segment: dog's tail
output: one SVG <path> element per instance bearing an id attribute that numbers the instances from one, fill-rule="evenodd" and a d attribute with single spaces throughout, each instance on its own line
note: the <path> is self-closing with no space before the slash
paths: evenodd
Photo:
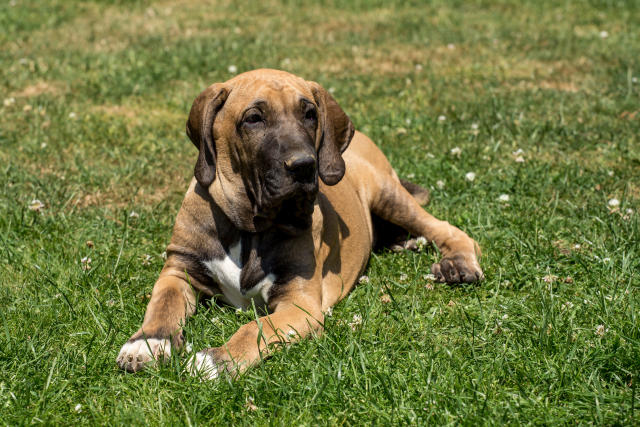
<path id="1" fill-rule="evenodd" d="M 427 205 L 430 200 L 430 194 L 429 190 L 422 187 L 421 186 L 405 180 L 401 179 L 400 181 L 402 185 L 417 201 L 421 206 Z"/>

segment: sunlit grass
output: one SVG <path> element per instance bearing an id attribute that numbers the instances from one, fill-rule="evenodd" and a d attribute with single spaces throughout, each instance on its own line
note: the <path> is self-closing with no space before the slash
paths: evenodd
<path id="1" fill-rule="evenodd" d="M 0 5 L 0 290 L 0 422 L 7 424 L 260 424 L 457 423 L 476 424 L 637 423 L 640 395 L 636 390 L 640 368 L 640 229 L 638 225 L 640 186 L 640 7 L 634 1 L 404 1 L 238 2 L 14 1 Z M 208 84 L 230 78 L 236 72 L 262 67 L 281 68 L 319 82 L 332 92 L 357 126 L 381 146 L 400 175 L 432 189 L 430 211 L 467 231 L 483 246 L 486 280 L 478 286 L 448 287 L 425 278 L 436 253 L 374 253 L 367 274 L 370 279 L 335 308 L 322 337 L 289 347 L 235 381 L 200 382 L 182 372 L 185 357 L 175 356 L 167 366 L 134 375 L 122 374 L 114 363 L 119 348 L 140 323 L 195 160 L 195 150 L 184 134 L 184 123 L 193 98 Z M 253 315 L 214 305 L 201 308 L 184 331 L 195 349 L 220 345 Z"/>

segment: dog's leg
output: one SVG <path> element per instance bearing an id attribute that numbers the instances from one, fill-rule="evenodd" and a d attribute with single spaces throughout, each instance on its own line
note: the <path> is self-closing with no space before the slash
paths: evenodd
<path id="1" fill-rule="evenodd" d="M 416 235 L 409 236 L 409 232 L 403 228 L 397 225 L 385 220 L 374 214 L 372 216 L 372 224 L 374 232 L 374 250 L 378 250 L 382 248 L 388 248 L 395 252 L 406 250 L 417 251 L 420 247 L 419 242 Z M 421 206 L 428 205 L 430 198 L 430 194 L 428 190 L 416 184 L 400 179 L 402 185 Z"/>
<path id="2" fill-rule="evenodd" d="M 474 282 L 483 279 L 483 273 L 478 263 L 479 247 L 476 242 L 461 230 L 445 221 L 439 220 L 423 210 L 416 199 L 409 193 L 395 176 L 390 176 L 381 183 L 373 198 L 371 209 L 373 214 L 402 227 L 415 236 L 422 236 L 435 244 L 443 255 L 442 260 L 432 266 L 432 271 L 438 280 L 450 283 L 467 282 Z"/>
<path id="3" fill-rule="evenodd" d="M 204 379 L 215 379 L 222 372 L 226 372 L 234 376 L 259 362 L 262 358 L 267 356 L 280 346 L 303 338 L 315 333 L 322 333 L 324 318 L 319 300 L 313 300 L 309 297 L 278 303 L 274 313 L 260 318 L 243 326 L 221 347 L 211 348 L 198 352 L 190 362 L 188 370 L 194 375 L 200 376 Z"/>
<path id="4" fill-rule="evenodd" d="M 148 363 L 157 360 L 164 360 L 170 357 L 172 347 L 177 348 L 181 347 L 183 342 L 182 326 L 187 317 L 191 316 L 195 311 L 196 297 L 190 285 L 182 273 L 170 270 L 163 272 L 154 286 L 142 326 L 122 347 L 116 361 L 121 368 L 133 372 L 140 370 Z"/>

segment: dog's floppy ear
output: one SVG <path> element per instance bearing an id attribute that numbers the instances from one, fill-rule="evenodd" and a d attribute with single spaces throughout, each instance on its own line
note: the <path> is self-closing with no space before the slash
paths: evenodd
<path id="1" fill-rule="evenodd" d="M 337 184 L 343 177 L 345 173 L 345 163 L 341 155 L 347 148 L 354 134 L 354 127 L 351 121 L 332 96 L 321 86 L 317 83 L 313 82 L 309 82 L 315 101 L 319 109 L 319 121 L 320 141 L 318 153 L 319 175 L 324 183 L 331 186 Z"/>
<path id="2" fill-rule="evenodd" d="M 207 189 L 215 179 L 216 167 L 216 152 L 213 134 L 213 126 L 216 114 L 223 105 L 227 98 L 229 93 L 228 89 L 219 84 L 215 84 L 210 86 L 198 95 L 192 105 L 186 127 L 186 133 L 195 146 L 199 149 L 199 155 L 194 170 L 194 174 L 199 184 Z"/>

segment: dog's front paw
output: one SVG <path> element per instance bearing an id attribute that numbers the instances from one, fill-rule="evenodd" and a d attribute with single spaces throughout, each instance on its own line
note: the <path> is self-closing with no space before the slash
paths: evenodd
<path id="1" fill-rule="evenodd" d="M 470 283 L 482 280 L 484 279 L 484 275 L 474 255 L 467 256 L 463 255 L 456 255 L 452 257 L 445 257 L 438 263 L 433 264 L 431 270 L 437 281 L 451 283 Z"/>
<path id="2" fill-rule="evenodd" d="M 204 380 L 213 380 L 217 378 L 220 372 L 218 363 L 213 352 L 207 350 L 203 350 L 192 356 L 188 362 L 186 369 L 192 376 L 197 376 Z"/>
<path id="3" fill-rule="evenodd" d="M 160 361 L 164 361 L 170 358 L 171 354 L 171 342 L 169 339 L 143 338 L 140 338 L 126 342 L 121 349 L 117 358 L 117 363 L 120 368 L 129 372 L 134 372 L 138 371 L 151 362 Z"/>

